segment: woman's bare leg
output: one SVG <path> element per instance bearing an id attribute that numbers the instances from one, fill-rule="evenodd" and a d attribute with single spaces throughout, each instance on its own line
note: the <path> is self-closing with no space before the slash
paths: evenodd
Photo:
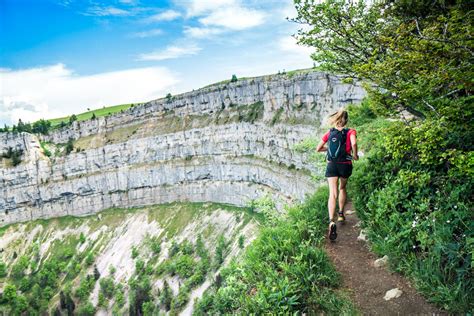
<path id="1" fill-rule="evenodd" d="M 339 198 L 338 196 L 339 204 L 339 212 L 342 212 L 344 209 L 344 205 L 345 207 L 347 193 L 346 190 L 346 186 L 348 179 L 349 178 L 340 178 L 339 189 Z"/>
<path id="2" fill-rule="evenodd" d="M 337 194 L 338 186 L 337 188 L 338 182 L 338 177 L 328 177 L 329 192 L 328 207 L 328 213 L 330 221 L 334 221 L 336 217 L 336 206 Z"/>

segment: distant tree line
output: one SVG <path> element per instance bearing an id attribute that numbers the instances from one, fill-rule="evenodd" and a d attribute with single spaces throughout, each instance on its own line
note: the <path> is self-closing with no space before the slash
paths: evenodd
<path id="1" fill-rule="evenodd" d="M 47 120 L 41 119 L 31 124 L 32 123 L 25 123 L 20 119 L 19 118 L 18 124 L 14 125 L 10 128 L 6 123 L 4 126 L 4 128 L 0 128 L 0 132 L 18 132 L 16 133 L 24 132 L 42 134 L 47 134 L 51 128 L 51 122 Z"/>
<path id="2" fill-rule="evenodd" d="M 19 119 L 17 125 L 13 124 L 11 128 L 5 123 L 3 128 L 0 128 L 0 132 L 10 132 L 17 133 L 24 132 L 47 135 L 49 132 L 53 127 L 50 121 L 48 120 L 41 119 L 33 123 L 26 122 L 26 123 Z M 71 124 L 77 120 L 77 116 L 74 114 L 69 117 L 69 122 L 67 123 L 63 121 L 59 124 L 60 127 L 64 127 Z M 95 114 L 93 114 L 92 119 L 96 118 Z"/>

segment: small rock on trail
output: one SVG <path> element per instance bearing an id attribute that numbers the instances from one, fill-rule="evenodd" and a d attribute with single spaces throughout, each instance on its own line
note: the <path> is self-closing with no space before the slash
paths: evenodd
<path id="1" fill-rule="evenodd" d="M 384 300 L 388 301 L 389 300 L 400 297 L 401 296 L 403 292 L 397 288 L 395 288 L 386 292 L 385 297 L 384 295 Z"/>
<path id="2" fill-rule="evenodd" d="M 359 236 L 358 235 L 357 240 L 362 241 L 367 241 L 367 239 L 366 234 L 364 230 L 361 230 Z"/>
<path id="3" fill-rule="evenodd" d="M 374 267 L 379 268 L 386 266 L 388 262 L 388 256 L 386 255 L 381 258 L 375 260 L 374 263 Z"/>

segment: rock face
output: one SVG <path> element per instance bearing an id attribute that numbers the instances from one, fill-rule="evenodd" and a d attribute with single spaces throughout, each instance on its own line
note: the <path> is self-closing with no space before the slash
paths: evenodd
<path id="1" fill-rule="evenodd" d="M 43 136 L 7 133 L 0 134 L 0 155 L 10 148 L 23 149 L 22 162 L 13 168 L 7 158 L 0 161 L 0 226 L 15 222 L 68 215 L 86 215 L 111 207 L 130 207 L 184 200 L 198 202 L 209 201 L 243 205 L 263 194 L 273 194 L 281 203 L 303 198 L 316 187 L 310 176 L 322 172 L 318 167 L 310 164 L 306 154 L 296 153 L 292 147 L 307 138 L 316 136 L 325 117 L 334 110 L 351 103 L 358 103 L 366 95 L 360 84 L 343 84 L 340 77 L 315 72 L 291 76 L 277 75 L 241 80 L 235 83 L 217 84 L 170 98 L 159 99 L 104 117 L 74 123 Z M 74 141 L 74 151 L 65 154 L 64 145 L 69 140 Z M 40 142 L 53 153 L 50 157 L 45 155 Z"/>

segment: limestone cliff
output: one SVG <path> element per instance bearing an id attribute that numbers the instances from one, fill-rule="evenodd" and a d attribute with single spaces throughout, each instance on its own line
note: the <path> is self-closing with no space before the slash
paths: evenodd
<path id="1" fill-rule="evenodd" d="M 171 97 L 154 100 L 108 116 L 74 123 L 43 136 L 8 133 L 0 133 L 0 154 L 11 148 L 23 149 L 22 162 L 13 168 L 5 158 L 0 163 L 0 226 L 15 222 L 69 215 L 86 215 L 111 207 L 131 207 L 177 201 L 205 202 L 210 201 L 242 205 L 266 192 L 283 201 L 301 199 L 316 186 L 310 175 L 321 171 L 308 163 L 305 155 L 294 153 L 293 146 L 308 137 L 315 136 L 323 120 L 327 114 L 344 105 L 360 102 L 366 94 L 360 84 L 344 84 L 340 77 L 317 72 L 303 74 L 266 76 L 240 80 L 234 83 L 215 84 L 198 90 Z M 70 139 L 74 141 L 74 150 L 66 155 L 63 145 Z M 53 153 L 49 157 L 45 155 L 40 142 Z"/>

